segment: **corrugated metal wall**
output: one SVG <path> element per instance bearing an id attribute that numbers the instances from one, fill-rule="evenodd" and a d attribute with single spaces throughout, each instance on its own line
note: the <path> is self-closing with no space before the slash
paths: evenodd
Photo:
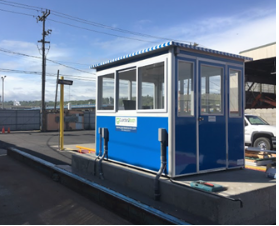
<path id="1" fill-rule="evenodd" d="M 91 111 L 84 111 L 84 129 L 87 130 L 91 130 L 91 129 L 95 130 L 95 112 Z"/>
<path id="2" fill-rule="evenodd" d="M 35 130 L 39 130 L 40 128 L 40 110 L 0 110 L 0 128 L 1 130 L 4 126 L 6 131 L 9 127 L 11 131 L 18 131 Z"/>

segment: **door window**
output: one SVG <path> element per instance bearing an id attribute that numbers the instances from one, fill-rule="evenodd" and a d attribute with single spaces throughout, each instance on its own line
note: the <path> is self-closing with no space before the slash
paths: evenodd
<path id="1" fill-rule="evenodd" d="M 193 76 L 193 63 L 191 63 L 183 61 L 179 61 L 178 66 L 178 116 L 187 116 L 194 115 L 194 95 Z"/>
<path id="2" fill-rule="evenodd" d="M 230 70 L 230 84 L 229 82 L 230 87 L 229 100 L 230 105 L 229 112 L 231 117 L 234 116 L 240 116 L 240 108 L 241 110 L 240 103 L 240 90 L 241 92 L 239 81 L 240 83 L 240 72 L 235 70 Z"/>
<path id="3" fill-rule="evenodd" d="M 224 109 L 223 104 L 223 70 L 222 68 L 203 65 L 201 67 L 201 114 L 207 115 L 210 114 L 216 115 L 219 114 L 223 114 Z"/>

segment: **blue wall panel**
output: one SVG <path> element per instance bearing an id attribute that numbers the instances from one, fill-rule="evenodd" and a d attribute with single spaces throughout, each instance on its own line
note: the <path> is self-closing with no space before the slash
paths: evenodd
<path id="1" fill-rule="evenodd" d="M 108 158 L 117 161 L 154 171 L 158 171 L 160 167 L 160 143 L 158 140 L 158 128 L 164 128 L 168 131 L 168 117 L 137 117 L 137 132 L 125 132 L 116 130 L 115 121 L 115 116 L 97 116 L 97 124 L 96 133 L 99 127 L 108 128 L 109 132 L 108 153 Z M 98 154 L 99 148 L 99 134 L 96 134 L 96 149 Z M 168 155 L 168 147 L 167 149 L 167 157 Z M 167 163 L 166 174 L 168 167 Z"/>
<path id="2" fill-rule="evenodd" d="M 235 167 L 244 166 L 244 141 L 243 122 L 244 122 L 243 118 L 229 118 L 228 133 L 228 151 L 229 167 Z M 243 160 L 243 164 L 238 163 L 237 159 L 238 160 Z"/>

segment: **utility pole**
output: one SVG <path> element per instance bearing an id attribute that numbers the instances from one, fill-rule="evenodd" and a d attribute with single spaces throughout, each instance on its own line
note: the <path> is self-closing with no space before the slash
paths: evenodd
<path id="1" fill-rule="evenodd" d="M 51 34 L 52 30 L 49 30 L 45 31 L 45 21 L 49 14 L 50 14 L 50 10 L 47 10 L 42 12 L 43 14 L 42 16 L 38 16 L 37 18 L 37 22 L 40 21 L 44 22 L 43 23 L 43 30 L 42 35 L 42 39 L 43 40 L 37 41 L 42 43 L 42 85 L 41 104 L 41 111 L 42 119 L 41 130 L 42 132 L 46 131 L 46 121 L 45 102 L 45 84 L 46 68 L 45 49 L 45 43 L 50 43 L 49 41 L 45 41 L 45 36 Z"/>
<path id="2" fill-rule="evenodd" d="M 4 109 L 4 80 L 6 77 L 7 76 L 3 76 L 1 77 L 2 81 L 2 109 Z"/>
<path id="3" fill-rule="evenodd" d="M 56 88 L 55 101 L 54 110 L 56 111 L 57 97 L 58 84 L 59 74 L 59 69 L 57 72 Z"/>

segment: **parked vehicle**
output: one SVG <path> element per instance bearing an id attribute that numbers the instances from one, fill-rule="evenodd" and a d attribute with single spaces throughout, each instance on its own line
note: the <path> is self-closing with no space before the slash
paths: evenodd
<path id="1" fill-rule="evenodd" d="M 276 127 L 274 126 L 269 125 L 265 120 L 260 117 L 255 115 L 245 114 L 245 144 L 249 146 L 258 147 L 263 150 L 271 150 L 275 148 L 276 148 Z"/>

